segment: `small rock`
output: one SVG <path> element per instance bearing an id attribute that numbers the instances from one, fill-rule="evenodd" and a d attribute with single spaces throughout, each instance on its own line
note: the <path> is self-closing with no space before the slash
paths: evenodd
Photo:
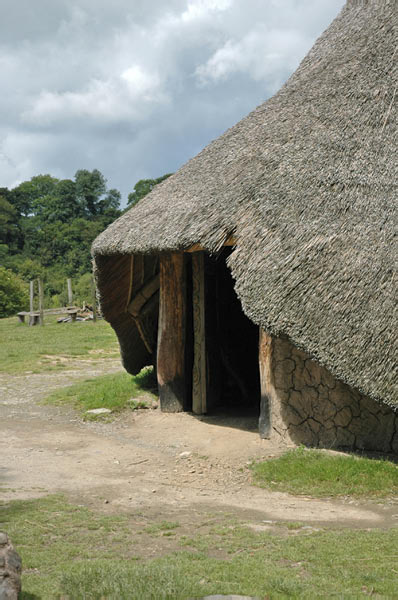
<path id="1" fill-rule="evenodd" d="M 93 414 L 97 415 L 102 414 L 108 414 L 112 412 L 110 409 L 104 408 L 98 408 L 96 409 L 91 409 L 86 411 L 86 414 Z"/>
<path id="2" fill-rule="evenodd" d="M 22 564 L 19 556 L 13 547 L 8 537 L 4 532 L 0 532 L 0 598 L 6 600 L 17 600 L 21 591 L 21 576 Z"/>
<path id="3" fill-rule="evenodd" d="M 191 452 L 187 451 L 185 451 L 179 454 L 180 459 L 181 458 L 188 458 L 191 454 Z"/>
<path id="4" fill-rule="evenodd" d="M 157 491 L 158 490 L 154 489 L 153 488 L 152 493 L 156 493 Z"/>
<path id="5" fill-rule="evenodd" d="M 104 504 L 108 504 L 109 502 L 109 500 L 105 499 L 104 502 Z"/>

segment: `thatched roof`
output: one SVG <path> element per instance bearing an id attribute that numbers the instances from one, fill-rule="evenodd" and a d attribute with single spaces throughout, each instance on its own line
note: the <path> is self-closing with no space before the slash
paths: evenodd
<path id="1" fill-rule="evenodd" d="M 398 0 L 348 0 L 340 14 L 316 43 L 298 69 L 278 93 L 217 139 L 106 230 L 94 243 L 93 250 L 101 272 L 104 257 L 181 249 L 198 242 L 210 251 L 216 251 L 231 232 L 238 241 L 229 262 L 244 312 L 255 322 L 275 335 L 284 335 L 330 370 L 337 377 L 374 398 L 398 406 L 396 276 L 397 196 Z M 99 287 L 104 299 L 108 294 L 106 282 Z"/>

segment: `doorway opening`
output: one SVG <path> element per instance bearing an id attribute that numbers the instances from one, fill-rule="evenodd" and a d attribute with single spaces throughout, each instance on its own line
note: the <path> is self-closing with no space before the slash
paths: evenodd
<path id="1" fill-rule="evenodd" d="M 204 284 L 206 359 L 206 413 L 211 416 L 246 417 L 258 418 L 260 407 L 260 379 L 258 361 L 259 328 L 246 317 L 235 291 L 233 278 L 226 262 L 233 248 L 224 247 L 217 256 L 204 255 Z"/>

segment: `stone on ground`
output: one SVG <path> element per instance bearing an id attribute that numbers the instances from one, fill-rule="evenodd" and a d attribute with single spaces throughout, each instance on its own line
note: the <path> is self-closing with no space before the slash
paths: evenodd
<path id="1" fill-rule="evenodd" d="M 22 565 L 21 560 L 10 541 L 7 534 L 3 532 L 0 532 L 0 600 L 17 600 L 21 590 L 21 573 Z"/>

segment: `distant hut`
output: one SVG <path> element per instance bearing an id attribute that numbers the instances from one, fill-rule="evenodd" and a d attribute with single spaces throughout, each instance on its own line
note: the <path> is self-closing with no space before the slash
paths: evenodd
<path id="1" fill-rule="evenodd" d="M 156 364 L 161 407 L 165 411 L 187 410 L 202 414 L 223 406 L 225 410 L 258 409 L 260 435 L 308 445 L 398 451 L 397 330 L 396 270 L 397 202 L 398 2 L 394 0 L 350 0 L 280 91 L 203 150 L 99 236 L 93 246 L 102 312 L 118 334 L 124 366 L 132 374 L 148 363 Z"/>

